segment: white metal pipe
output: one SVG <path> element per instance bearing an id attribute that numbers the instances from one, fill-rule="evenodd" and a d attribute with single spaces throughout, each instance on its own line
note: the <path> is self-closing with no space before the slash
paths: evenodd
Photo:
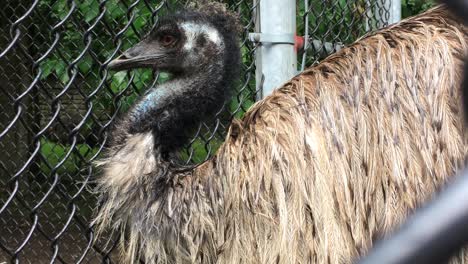
<path id="1" fill-rule="evenodd" d="M 296 75 L 297 71 L 297 55 L 294 49 L 294 44 L 290 42 L 292 36 L 294 40 L 296 29 L 296 1 L 292 0 L 260 0 L 257 10 L 256 21 L 256 32 L 261 34 L 262 37 L 255 36 L 256 39 L 261 41 L 256 52 L 256 74 L 257 88 L 261 88 L 258 93 L 257 98 L 260 99 L 272 93 L 272 91 Z"/>
<path id="2" fill-rule="evenodd" d="M 401 20 L 401 0 L 375 0 L 378 1 L 374 6 L 374 11 L 375 17 L 377 21 L 377 28 L 381 28 L 388 25 L 398 22 Z M 383 9 L 388 10 L 389 15 L 387 18 L 385 15 L 380 9 Z"/>
<path id="3" fill-rule="evenodd" d="M 304 20 L 304 25 L 305 29 L 304 36 L 304 52 L 302 56 L 301 67 L 300 71 L 302 72 L 305 68 L 307 54 L 307 50 L 309 47 L 309 8 L 308 1 L 310 0 L 304 0 L 304 8 L 306 13 L 307 13 Z"/>
<path id="4" fill-rule="evenodd" d="M 389 24 L 392 24 L 400 21 L 401 19 L 401 0 L 389 0 L 391 1 L 390 12 L 390 19 Z"/>

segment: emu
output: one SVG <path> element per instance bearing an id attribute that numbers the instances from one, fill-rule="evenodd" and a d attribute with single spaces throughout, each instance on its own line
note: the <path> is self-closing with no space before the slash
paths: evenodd
<path id="1" fill-rule="evenodd" d="M 241 120 L 232 123 L 225 141 L 213 158 L 193 169 L 180 168 L 171 163 L 171 156 L 185 141 L 182 132 L 219 109 L 221 103 L 226 97 L 237 72 L 239 60 L 235 17 L 217 3 L 194 11 L 182 11 L 166 18 L 141 42 L 108 65 L 116 70 L 140 67 L 150 67 L 173 74 L 172 80 L 150 89 L 119 122 L 112 133 L 113 141 L 105 158 L 99 162 L 103 172 L 98 181 L 101 205 L 95 220 L 99 232 L 105 229 L 120 230 L 125 262 L 134 262 L 141 258 L 147 263 L 347 263 L 368 250 L 376 238 L 383 236 L 404 220 L 407 215 L 436 191 L 453 175 L 464 166 L 467 150 L 465 129 L 461 115 L 460 94 L 462 59 L 467 53 L 467 30 L 443 7 L 436 7 L 427 12 L 366 36 L 295 77 L 266 98 L 255 104 Z M 467 253 L 462 253 L 457 260 L 468 260 Z"/>

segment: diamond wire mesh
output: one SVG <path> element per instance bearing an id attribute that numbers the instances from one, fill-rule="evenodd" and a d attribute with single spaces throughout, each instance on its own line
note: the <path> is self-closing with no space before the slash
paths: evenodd
<path id="1" fill-rule="evenodd" d="M 147 70 L 124 72 L 107 72 L 106 67 L 109 60 L 132 45 L 164 15 L 183 5 L 186 1 L 167 0 L 155 2 L 146 0 L 7 0 L 0 12 L 0 150 L 0 260 L 15 263 L 111 263 L 117 261 L 115 246 L 116 237 L 109 236 L 92 245 L 93 233 L 90 220 L 96 203 L 92 180 L 96 173 L 92 163 L 107 144 L 108 130 L 118 113 L 125 112 L 128 107 L 145 88 L 165 80 L 168 76 Z M 201 124 L 193 139 L 179 156 L 189 164 L 196 164 L 209 158 L 221 143 L 230 120 L 241 116 L 254 103 L 255 89 L 254 45 L 248 41 L 247 34 L 254 31 L 254 0 L 233 0 L 225 2 L 239 14 L 244 30 L 241 37 L 242 59 L 242 71 L 235 95 L 212 122 Z M 329 43 L 348 43 L 366 30 L 364 20 L 370 25 L 376 22 L 368 14 L 381 9 L 368 6 L 363 13 L 357 5 L 350 2 L 314 1 L 298 2 L 299 18 L 308 23 L 299 23 L 299 33 L 305 33 L 306 28 L 311 43 L 321 39 L 324 50 Z M 323 51 L 310 49 L 304 53 L 305 65 L 310 65 L 323 57 Z"/>
<path id="2" fill-rule="evenodd" d="M 304 51 L 301 57 L 300 66 L 302 71 L 306 67 L 316 64 L 322 59 L 340 49 L 347 44 L 351 43 L 364 34 L 372 30 L 383 27 L 388 25 L 392 0 L 386 0 L 377 1 L 367 0 L 336 0 L 332 1 L 316 0 L 297 1 L 298 18 L 297 16 L 298 34 L 305 37 Z"/>

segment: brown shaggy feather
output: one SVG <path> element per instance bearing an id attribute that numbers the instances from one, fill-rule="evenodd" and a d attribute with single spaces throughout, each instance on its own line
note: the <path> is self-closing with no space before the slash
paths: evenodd
<path id="1" fill-rule="evenodd" d="M 460 106 L 461 58 L 467 54 L 467 30 L 441 6 L 367 36 L 297 76 L 263 100 L 254 105 L 242 120 L 233 123 L 226 141 L 212 160 L 189 172 L 178 173 L 157 156 L 137 154 L 134 161 L 140 166 L 137 171 L 116 166 L 120 161 L 117 154 L 102 162 L 104 171 L 99 188 L 105 199 L 96 221 L 100 228 L 121 229 L 126 235 L 121 245 L 126 254 L 126 262 L 136 261 L 140 255 L 147 263 L 347 263 L 370 248 L 375 237 L 388 233 L 453 175 L 464 166 L 467 152 L 466 137 Z M 139 135 L 128 151 L 143 148 L 155 153 L 149 135 Z M 468 260 L 468 254 L 464 251 L 455 261 Z M 149 165 L 155 170 L 148 174 Z"/>

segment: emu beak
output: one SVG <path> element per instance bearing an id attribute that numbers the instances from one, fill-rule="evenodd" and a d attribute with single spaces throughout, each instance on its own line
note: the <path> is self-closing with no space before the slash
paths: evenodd
<path id="1" fill-rule="evenodd" d="M 157 47 L 150 45 L 144 40 L 140 42 L 133 47 L 124 52 L 124 53 L 115 59 L 110 62 L 107 67 L 112 70 L 118 71 L 139 68 L 156 68 L 158 65 L 161 59 L 167 56 L 167 54 Z"/>
<path id="2" fill-rule="evenodd" d="M 127 58 L 124 53 L 115 59 L 110 62 L 107 67 L 109 69 L 118 71 L 130 69 L 134 68 L 133 66 L 132 59 Z"/>

